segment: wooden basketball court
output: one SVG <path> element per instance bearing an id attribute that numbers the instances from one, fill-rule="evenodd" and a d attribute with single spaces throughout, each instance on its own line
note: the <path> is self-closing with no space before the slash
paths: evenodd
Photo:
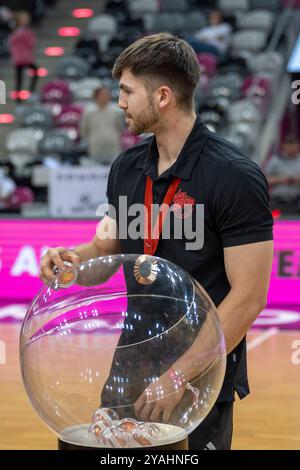
<path id="1" fill-rule="evenodd" d="M 289 332 L 273 330 L 258 330 L 250 332 L 248 336 L 249 354 L 249 375 L 252 394 L 241 402 L 237 399 L 235 409 L 235 427 L 233 443 L 233 449 L 300 449 L 300 364 L 293 363 L 292 356 L 295 351 L 292 347 L 294 341 L 300 340 L 300 331 Z M 21 323 L 0 323 L 0 337 L 6 347 L 6 364 L 0 364 L 0 377 L 1 381 L 0 396 L 0 449 L 56 449 L 57 443 L 56 437 L 41 421 L 30 405 L 24 390 L 19 368 L 18 344 Z"/>

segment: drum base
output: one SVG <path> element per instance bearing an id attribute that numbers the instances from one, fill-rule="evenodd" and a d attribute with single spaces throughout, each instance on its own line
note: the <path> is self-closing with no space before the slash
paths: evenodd
<path id="1" fill-rule="evenodd" d="M 150 450 L 188 450 L 188 439 L 187 437 L 175 443 L 174 443 L 162 445 L 163 446 L 148 447 L 144 447 L 143 449 Z M 81 446 L 73 444 L 68 443 L 58 439 L 58 450 L 92 450 L 100 451 L 107 450 L 105 451 L 114 450 L 116 449 L 113 449 L 94 447 Z M 140 449 L 142 449 L 141 447 L 139 448 L 131 448 L 131 450 Z"/>

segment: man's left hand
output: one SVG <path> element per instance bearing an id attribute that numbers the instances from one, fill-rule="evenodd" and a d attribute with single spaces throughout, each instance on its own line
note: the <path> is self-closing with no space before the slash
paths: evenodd
<path id="1" fill-rule="evenodd" d="M 185 390 L 184 386 L 180 388 L 175 384 L 166 372 L 154 382 L 149 385 L 139 397 L 135 403 L 134 406 L 136 417 L 141 419 L 146 422 L 147 421 L 157 422 L 160 421 L 167 423 L 170 421 L 171 415 L 174 409 L 181 400 L 184 394 Z"/>

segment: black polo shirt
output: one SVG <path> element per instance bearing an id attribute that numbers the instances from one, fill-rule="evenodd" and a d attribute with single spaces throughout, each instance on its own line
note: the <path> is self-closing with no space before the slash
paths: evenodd
<path id="1" fill-rule="evenodd" d="M 127 204 L 144 203 L 146 176 L 150 176 L 153 182 L 153 202 L 161 204 L 171 181 L 174 176 L 181 178 L 178 189 L 189 198 L 193 198 L 196 204 L 204 204 L 204 244 L 200 250 L 186 250 L 186 239 L 160 239 L 155 255 L 168 260 L 180 266 L 194 277 L 209 294 L 217 307 L 229 293 L 230 287 L 225 270 L 223 248 L 270 240 L 274 237 L 272 232 L 273 220 L 269 207 L 268 184 L 259 166 L 246 157 L 234 145 L 208 130 L 197 115 L 196 122 L 175 163 L 165 172 L 157 177 L 157 167 L 158 153 L 155 137 L 149 137 L 140 144 L 125 151 L 113 162 L 109 176 L 107 190 L 108 203 L 116 209 L 118 227 L 125 213 L 118 214 L 119 204 L 119 196 L 127 196 Z M 241 398 L 249 394 L 246 359 L 246 342 L 244 338 L 240 343 L 227 357 L 227 368 L 224 382 L 218 401 L 233 401 L 235 390 Z M 120 239 L 122 253 L 134 254 L 143 253 L 144 239 Z M 191 211 L 191 217 L 195 217 L 195 211 Z"/>

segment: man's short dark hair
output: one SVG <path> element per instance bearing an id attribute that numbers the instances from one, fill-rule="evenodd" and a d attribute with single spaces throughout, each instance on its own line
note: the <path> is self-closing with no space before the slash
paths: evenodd
<path id="1" fill-rule="evenodd" d="M 175 96 L 178 106 L 187 109 L 192 109 L 194 95 L 200 76 L 200 70 L 197 57 L 191 46 L 184 40 L 167 33 L 160 33 L 141 38 L 126 48 L 117 59 L 114 65 L 112 73 L 114 78 L 120 79 L 122 73 L 125 69 L 129 69 L 133 75 L 144 78 L 146 87 L 152 90 L 159 86 L 168 85 L 172 90 Z"/>

